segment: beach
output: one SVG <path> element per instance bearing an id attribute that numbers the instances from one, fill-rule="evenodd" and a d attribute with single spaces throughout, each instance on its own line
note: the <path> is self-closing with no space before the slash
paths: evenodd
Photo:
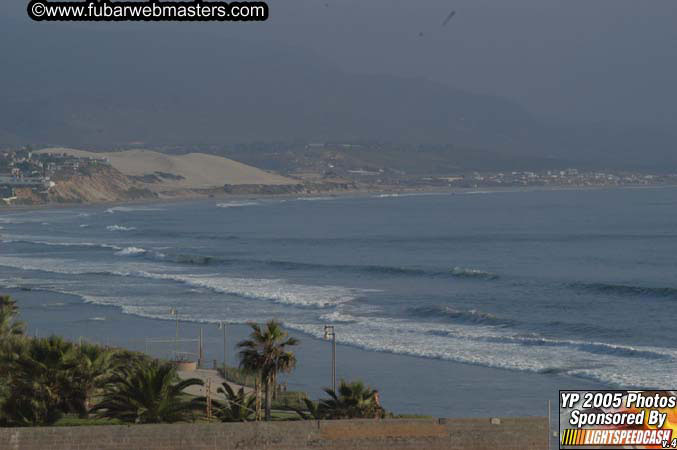
<path id="1" fill-rule="evenodd" d="M 505 415 L 546 415 L 548 399 L 555 401 L 558 389 L 656 387 L 673 378 L 675 358 L 669 319 L 662 311 L 674 298 L 673 190 L 663 189 L 512 191 L 424 195 L 367 195 L 360 197 L 311 197 L 216 199 L 187 202 L 10 211 L 1 215 L 0 287 L 16 299 L 31 334 L 57 334 L 145 351 L 164 358 L 171 357 L 176 326 L 169 309 L 178 310 L 180 337 L 195 339 L 204 328 L 206 361 L 222 361 L 223 337 L 216 323 L 227 321 L 228 364 L 237 365 L 235 344 L 247 334 L 246 322 L 279 319 L 302 343 L 298 350 L 298 367 L 286 380 L 290 390 L 302 390 L 317 398 L 331 382 L 331 345 L 322 339 L 324 323 L 336 326 L 338 378 L 361 379 L 380 391 L 384 406 L 397 413 L 455 417 Z M 146 338 L 164 339 L 167 344 L 146 344 Z M 180 350 L 194 353 L 197 344 L 193 341 Z M 628 333 L 627 317 L 636 321 Z"/>
<path id="2" fill-rule="evenodd" d="M 361 379 L 380 391 L 382 401 L 387 410 L 400 414 L 416 414 L 440 417 L 543 416 L 547 413 L 547 401 L 557 402 L 558 389 L 604 389 L 604 384 L 557 375 L 527 374 L 515 371 L 496 369 L 431 359 L 368 351 L 345 345 L 337 345 L 337 378 Z M 85 304 L 76 297 L 36 291 L 4 290 L 17 299 L 21 310 L 21 319 L 28 324 L 28 334 L 43 336 L 53 334 L 64 336 L 76 342 L 80 339 L 149 353 L 156 357 L 171 358 L 176 327 L 175 321 L 152 319 L 122 314 L 118 308 Z M 289 390 L 307 392 L 313 399 L 323 395 L 322 388 L 331 386 L 331 344 L 302 333 L 291 332 L 302 342 L 297 350 L 298 366 L 291 374 L 282 376 L 280 382 L 286 382 Z M 214 359 L 221 365 L 223 358 L 223 334 L 214 324 L 179 321 L 180 339 L 197 339 L 202 328 L 204 335 L 204 347 L 206 364 L 211 367 Z M 245 338 L 249 332 L 249 327 L 242 324 L 227 325 L 227 364 L 234 366 L 238 364 L 236 343 Z M 148 338 L 169 340 L 169 344 L 146 344 Z M 197 343 L 180 345 L 183 349 L 196 351 Z M 551 413 L 556 414 L 554 405 Z M 425 395 L 421 392 L 425 385 Z"/>

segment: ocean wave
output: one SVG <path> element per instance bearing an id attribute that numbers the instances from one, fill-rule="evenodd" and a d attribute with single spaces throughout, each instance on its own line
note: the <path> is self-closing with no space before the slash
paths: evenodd
<path id="1" fill-rule="evenodd" d="M 644 297 L 651 297 L 673 299 L 677 299 L 677 288 L 667 287 L 653 287 L 637 285 L 616 284 L 604 283 L 572 283 L 568 286 L 575 289 L 605 294 L 609 294 L 621 296 Z"/>
<path id="2" fill-rule="evenodd" d="M 322 321 L 330 323 L 353 323 L 357 321 L 357 318 L 351 315 L 343 313 L 338 311 L 333 312 L 321 315 L 320 318 Z"/>
<path id="3" fill-rule="evenodd" d="M 139 206 L 135 207 L 129 206 L 118 206 L 109 208 L 104 212 L 111 214 L 119 212 L 136 212 L 157 211 L 163 211 L 163 208 L 155 207 L 145 207 Z"/>
<path id="4" fill-rule="evenodd" d="M 55 273 L 78 275 L 108 275 L 173 281 L 195 287 L 248 299 L 266 301 L 295 306 L 323 308 L 353 301 L 366 292 L 363 290 L 331 285 L 308 285 L 291 283 L 283 279 L 245 278 L 225 277 L 217 275 L 206 275 L 166 273 L 165 268 L 153 266 L 147 263 L 101 264 L 80 263 L 73 260 L 41 258 L 28 258 L 0 256 L 0 265 L 18 268 L 24 270 L 36 270 Z"/>
<path id="5" fill-rule="evenodd" d="M 453 276 L 464 278 L 475 278 L 489 280 L 494 280 L 500 277 L 498 275 L 490 272 L 484 271 L 478 269 L 458 267 L 454 267 L 451 272 Z"/>
<path id="6" fill-rule="evenodd" d="M 407 193 L 389 193 L 381 194 L 371 197 L 374 198 L 391 198 L 412 197 L 417 197 L 440 196 L 449 196 L 455 194 L 452 192 L 411 192 Z"/>
<path id="7" fill-rule="evenodd" d="M 147 250 L 142 248 L 136 247 L 126 247 L 121 250 L 116 252 L 115 254 L 119 256 L 130 256 L 143 254 L 147 253 Z"/>
<path id="8" fill-rule="evenodd" d="M 426 306 L 412 307 L 407 309 L 408 313 L 421 318 L 448 319 L 461 322 L 488 325 L 503 326 L 512 325 L 514 321 L 507 319 L 500 318 L 492 314 L 479 311 L 475 309 L 465 310 L 459 310 L 449 306 L 437 305 L 432 306 Z"/>
<path id="9" fill-rule="evenodd" d="M 91 225 L 87 224 L 80 224 L 79 227 L 82 228 L 87 228 Z"/>
<path id="10" fill-rule="evenodd" d="M 162 252 L 148 255 L 152 258 L 180 264 L 197 265 L 226 265 L 241 264 L 256 265 L 290 271 L 313 271 L 313 270 L 371 274 L 378 275 L 441 278 L 445 277 L 474 279 L 491 281 L 500 278 L 497 274 L 481 270 L 457 267 L 449 270 L 441 269 L 427 269 L 379 265 L 358 265 L 326 264 L 279 260 L 265 260 L 246 258 L 230 258 L 198 254 Z"/>
<path id="11" fill-rule="evenodd" d="M 329 197 L 325 196 L 323 197 L 299 197 L 295 199 L 298 201 L 324 201 L 335 200 L 338 198 L 336 197 Z"/>
<path id="12" fill-rule="evenodd" d="M 137 229 L 134 227 L 128 227 L 119 225 L 115 224 L 117 225 L 111 225 L 106 227 L 107 230 L 110 231 L 131 231 Z"/>
<path id="13" fill-rule="evenodd" d="M 570 347 L 588 353 L 595 354 L 608 355 L 655 360 L 660 360 L 671 359 L 673 355 L 652 350 L 643 350 L 628 346 L 604 343 L 583 341 L 553 339 L 536 336 L 525 336 L 515 335 L 513 336 L 506 336 L 485 338 L 488 342 L 516 344 L 521 346 L 552 347 Z"/>
<path id="14" fill-rule="evenodd" d="M 360 291 L 353 289 L 337 286 L 323 286 L 294 284 L 280 279 L 257 279 L 196 275 L 170 274 L 160 274 L 144 272 L 136 272 L 129 275 L 147 277 L 157 279 L 167 279 L 187 284 L 194 287 L 209 289 L 213 291 L 250 299 L 272 301 L 277 303 L 300 306 L 326 307 L 349 302 L 356 299 L 359 295 Z"/>
<path id="15" fill-rule="evenodd" d="M 229 260 L 209 256 L 194 254 L 174 254 L 162 252 L 153 252 L 147 254 L 152 259 L 180 264 L 195 265 L 203 266 L 218 263 L 226 264 Z"/>
<path id="16" fill-rule="evenodd" d="M 510 329 L 472 325 L 445 325 L 389 318 L 364 317 L 342 325 L 337 337 L 337 342 L 369 350 L 453 361 L 489 367 L 549 374 L 561 374 L 586 378 L 621 387 L 628 386 L 651 388 L 663 385 L 674 377 L 674 371 L 677 367 L 677 350 L 649 347 L 633 347 L 596 342 L 558 340 L 539 337 L 514 335 Z M 323 330 L 321 325 L 309 323 L 287 322 L 284 325 L 322 339 Z M 646 364 L 652 364 L 652 371 L 646 371 Z"/>
<path id="17" fill-rule="evenodd" d="M 261 204 L 262 203 L 251 201 L 243 201 L 239 202 L 232 202 L 220 203 L 216 204 L 217 207 L 222 208 L 233 208 L 251 206 L 257 206 Z"/>
<path id="18" fill-rule="evenodd" d="M 28 236 L 8 235 L 9 239 L 3 240 L 3 242 L 10 243 L 15 243 L 37 245 L 52 246 L 75 247 L 100 248 L 104 248 L 116 250 L 121 250 L 122 248 L 113 244 L 99 243 L 85 242 L 73 241 L 69 242 L 61 241 L 48 241 L 37 239 Z"/>

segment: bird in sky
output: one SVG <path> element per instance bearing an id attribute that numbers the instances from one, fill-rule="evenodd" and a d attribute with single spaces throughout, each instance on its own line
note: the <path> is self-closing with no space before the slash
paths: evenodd
<path id="1" fill-rule="evenodd" d="M 442 24 L 443 27 L 446 26 L 455 15 L 456 13 L 455 9 L 454 11 L 451 11 L 447 17 L 444 20 Z"/>

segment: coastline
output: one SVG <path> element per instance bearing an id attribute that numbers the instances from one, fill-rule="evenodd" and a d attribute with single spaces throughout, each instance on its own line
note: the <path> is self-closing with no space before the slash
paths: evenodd
<path id="1" fill-rule="evenodd" d="M 337 344 L 337 378 L 360 379 L 380 390 L 385 408 L 399 414 L 422 414 L 440 417 L 540 416 L 547 415 L 547 400 L 556 401 L 559 389 L 602 389 L 611 387 L 591 380 L 559 374 L 546 374 L 494 368 L 445 360 L 367 350 L 344 344 Z M 119 307 L 92 304 L 75 295 L 36 290 L 28 291 L 14 288 L 2 291 L 16 299 L 20 309 L 20 319 L 27 323 L 28 334 L 41 336 L 56 334 L 76 341 L 80 339 L 147 352 L 158 357 L 166 357 L 171 353 L 176 324 L 173 320 L 158 319 L 123 313 Z M 298 361 L 297 369 L 289 376 L 282 377 L 290 390 L 304 391 L 314 398 L 322 395 L 321 388 L 330 385 L 331 344 L 292 329 L 289 334 L 300 339 L 301 344 L 296 350 Z M 179 321 L 180 338 L 198 338 L 201 327 L 204 333 L 205 359 L 210 366 L 214 360 L 221 363 L 223 352 L 223 336 L 215 324 L 190 321 Z M 236 343 L 247 336 L 249 329 L 246 324 L 235 323 L 227 325 L 227 359 L 229 365 L 237 366 Z M 145 338 L 166 339 L 169 344 L 146 344 Z M 410 376 L 413 369 L 416 374 L 415 378 L 399 376 L 399 370 L 405 366 Z"/>
<path id="2" fill-rule="evenodd" d="M 231 194 L 218 190 L 207 194 L 198 192 L 182 195 L 173 196 L 165 195 L 157 198 L 107 202 L 55 203 L 57 202 L 28 205 L 0 205 L 0 212 L 29 211 L 35 210 L 98 207 L 107 207 L 182 203 L 205 200 L 227 200 L 232 201 L 288 199 L 321 197 L 334 198 L 361 198 L 379 196 L 452 195 L 534 192 L 585 191 L 636 189 L 662 189 L 677 188 L 677 184 L 659 185 L 650 185 L 592 186 L 540 186 L 467 188 L 441 189 L 436 187 L 424 188 L 396 189 L 391 187 L 382 189 L 372 188 L 324 191 L 308 193 L 264 194 Z"/>

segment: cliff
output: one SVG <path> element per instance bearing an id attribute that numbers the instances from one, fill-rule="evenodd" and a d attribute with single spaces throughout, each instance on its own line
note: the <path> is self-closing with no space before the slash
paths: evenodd
<path id="1" fill-rule="evenodd" d="M 43 193 L 27 188 L 15 189 L 16 198 L 11 204 L 18 205 L 34 205 L 50 203 L 91 203 L 114 202 L 157 198 L 156 194 L 145 188 L 139 183 L 132 180 L 112 167 L 102 166 L 88 170 L 86 173 L 80 173 L 66 178 L 53 180 L 55 184 Z"/>

